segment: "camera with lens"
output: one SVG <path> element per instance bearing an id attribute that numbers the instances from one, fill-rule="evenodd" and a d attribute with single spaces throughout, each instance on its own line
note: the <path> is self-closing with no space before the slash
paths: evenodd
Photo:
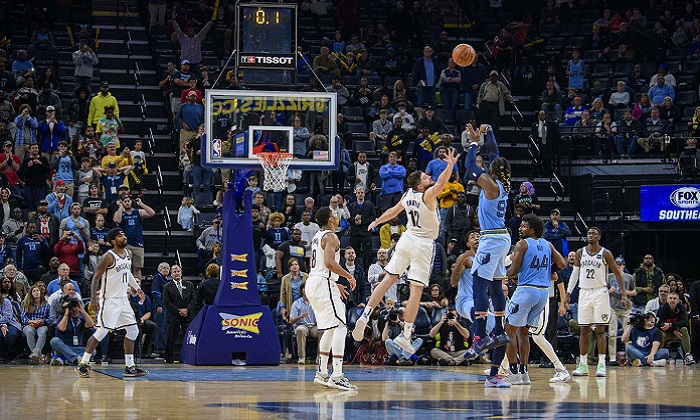
<path id="1" fill-rule="evenodd" d="M 64 296 L 62 299 L 62 307 L 65 308 L 70 308 L 70 309 L 79 307 L 81 306 L 81 302 L 78 298 L 70 296 Z"/>
<path id="2" fill-rule="evenodd" d="M 630 314 L 630 318 L 628 324 L 640 329 L 645 327 L 645 325 L 646 317 L 644 313 L 640 312 L 634 312 Z"/>
<path id="3" fill-rule="evenodd" d="M 449 311 L 446 315 L 446 319 L 449 320 L 456 319 L 455 314 L 454 314 L 450 312 Z"/>
<path id="4" fill-rule="evenodd" d="M 398 311 L 396 310 L 392 310 L 388 313 L 387 318 L 390 322 L 398 322 Z"/>

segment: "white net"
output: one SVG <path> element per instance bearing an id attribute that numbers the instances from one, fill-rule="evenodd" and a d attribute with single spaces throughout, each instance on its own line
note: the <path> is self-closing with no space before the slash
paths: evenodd
<path id="1" fill-rule="evenodd" d="M 266 191 L 273 191 L 277 192 L 286 189 L 287 185 L 287 171 L 294 154 L 289 153 L 274 153 L 268 152 L 266 153 L 259 153 L 256 155 L 260 163 L 264 170 L 264 180 L 263 189 Z"/>

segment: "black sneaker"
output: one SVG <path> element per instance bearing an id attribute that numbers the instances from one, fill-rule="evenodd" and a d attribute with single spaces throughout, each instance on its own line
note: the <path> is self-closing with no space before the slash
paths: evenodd
<path id="1" fill-rule="evenodd" d="M 620 363 L 616 360 L 610 360 L 612 361 L 608 361 L 607 364 L 609 366 L 620 366 Z"/>
<path id="2" fill-rule="evenodd" d="M 75 368 L 75 370 L 79 375 L 81 377 L 86 378 L 90 376 L 90 369 L 89 365 L 81 363 Z"/>
<path id="3" fill-rule="evenodd" d="M 135 365 L 133 366 L 129 366 L 125 367 L 124 372 L 124 377 L 139 377 L 144 376 L 148 374 L 148 371 L 141 368 Z"/>

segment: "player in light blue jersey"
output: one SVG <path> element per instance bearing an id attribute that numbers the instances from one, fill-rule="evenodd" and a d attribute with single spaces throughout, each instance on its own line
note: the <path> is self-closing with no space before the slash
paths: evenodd
<path id="1" fill-rule="evenodd" d="M 489 125 L 482 125 L 476 134 L 470 125 L 466 130 L 473 140 L 468 151 L 466 163 L 467 175 L 483 189 L 479 197 L 478 213 L 480 228 L 479 247 L 472 264 L 475 321 L 474 340 L 467 354 L 467 359 L 472 360 L 489 350 L 494 349 L 490 374 L 485 384 L 486 387 L 506 387 L 511 386 L 498 378 L 498 369 L 505 355 L 504 345 L 510 340 L 503 330 L 503 320 L 506 302 L 502 289 L 502 281 L 506 280 L 505 259 L 511 245 L 510 235 L 506 227 L 505 218 L 510 188 L 511 167 L 508 161 L 500 156 L 493 131 Z M 484 148 L 490 160 L 488 173 L 476 164 L 476 158 L 480 133 L 485 134 Z M 490 294 L 496 320 L 494 329 L 495 339 L 486 334 L 486 321 L 489 305 Z"/>
<path id="2" fill-rule="evenodd" d="M 518 286 L 510 300 L 507 312 L 505 330 L 511 340 L 507 345 L 507 355 L 510 362 L 510 369 L 511 375 L 505 380 L 512 385 L 530 385 L 530 380 L 527 368 L 530 353 L 529 334 L 529 327 L 537 325 L 541 314 L 549 300 L 548 291 L 551 280 L 552 261 L 560 270 L 566 266 L 566 262 L 559 252 L 555 250 L 551 243 L 542 238 L 544 227 L 543 221 L 534 214 L 529 214 L 524 217 L 519 230 L 522 239 L 517 243 L 511 258 L 512 263 L 507 272 L 508 277 L 513 278 L 517 276 Z M 518 355 L 520 359 L 520 366 L 518 369 Z"/>

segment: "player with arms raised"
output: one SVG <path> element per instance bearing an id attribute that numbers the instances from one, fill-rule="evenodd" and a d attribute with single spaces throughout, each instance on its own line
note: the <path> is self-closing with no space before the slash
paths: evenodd
<path id="1" fill-rule="evenodd" d="M 591 326 L 595 324 L 595 332 L 597 340 L 598 362 L 596 373 L 596 377 L 606 377 L 605 357 L 606 353 L 606 329 L 610 320 L 611 312 L 609 293 L 607 285 L 608 269 L 612 269 L 621 290 L 623 304 L 628 308 L 630 304 L 623 278 L 611 252 L 599 244 L 602 234 L 601 230 L 596 227 L 590 227 L 587 232 L 587 246 L 576 251 L 573 269 L 567 289 L 566 298 L 567 306 L 571 295 L 578 282 L 580 288 L 578 306 L 578 322 L 581 328 L 579 343 L 580 353 L 580 359 L 578 367 L 571 374 L 575 376 L 583 376 L 589 373 L 587 363 L 588 337 Z"/>
<path id="2" fill-rule="evenodd" d="M 485 387 L 508 387 L 511 385 L 498 378 L 498 369 L 505 355 L 504 345 L 510 340 L 504 332 L 503 322 L 506 301 L 502 289 L 502 281 L 506 280 L 505 259 L 511 245 L 511 238 L 505 223 L 505 218 L 509 192 L 511 171 L 509 162 L 505 158 L 500 157 L 494 133 L 490 126 L 482 125 L 477 133 L 470 125 L 467 130 L 472 140 L 467 156 L 466 165 L 468 176 L 483 188 L 479 197 L 478 214 L 481 229 L 478 249 L 472 264 L 475 321 L 474 340 L 467 352 L 467 358 L 473 360 L 490 349 L 495 349 L 492 358 L 493 363 Z M 484 147 L 490 158 L 489 172 L 485 172 L 476 162 L 478 142 L 480 135 L 485 135 Z M 489 306 L 489 294 L 493 305 L 495 319 L 495 340 L 486 334 L 486 323 Z"/>
<path id="3" fill-rule="evenodd" d="M 91 301 L 98 312 L 96 325 L 97 329 L 93 336 L 88 340 L 85 351 L 79 364 L 75 370 L 82 377 L 88 377 L 90 369 L 88 364 L 92 353 L 98 345 L 108 334 L 110 330 L 125 329 L 124 349 L 126 366 L 124 372 L 125 377 L 145 376 L 148 372 L 136 366 L 134 362 L 134 345 L 139 333 L 136 319 L 128 297 L 130 286 L 140 298 L 142 304 L 145 300 L 145 295 L 131 273 L 131 253 L 126 249 L 127 239 L 121 228 L 113 228 L 108 233 L 106 239 L 113 247 L 100 260 L 94 274 L 91 288 L 92 292 Z M 101 290 L 99 302 L 97 296 L 97 290 Z"/>
<path id="4" fill-rule="evenodd" d="M 351 384 L 344 376 L 342 370 L 346 335 L 347 337 L 346 308 L 342 299 L 349 295 L 349 291 L 343 285 L 337 284 L 338 276 L 347 278 L 352 290 L 356 284 L 354 277 L 346 270 L 340 266 L 340 243 L 338 238 L 334 233 L 340 222 L 339 216 L 328 207 L 323 207 L 316 212 L 316 219 L 322 229 L 314 235 L 311 244 L 311 268 L 306 284 L 306 295 L 310 302 L 316 317 L 318 331 L 324 331 L 319 341 L 319 349 L 320 359 L 314 382 L 333 388 L 344 390 L 356 390 L 356 386 Z M 328 361 L 331 350 L 333 354 L 333 371 L 331 376 L 328 372 Z"/>
<path id="5" fill-rule="evenodd" d="M 361 341 L 369 316 L 388 290 L 409 266 L 407 277 L 410 283 L 410 293 L 404 316 L 405 321 L 403 335 L 396 338 L 393 342 L 412 355 L 415 351 L 409 342 L 413 329 L 413 323 L 416 317 L 423 289 L 427 286 L 432 269 L 434 242 L 439 232 L 440 220 L 436 198 L 450 178 L 455 164 L 460 156 L 453 148 L 447 154 L 447 166 L 434 183 L 431 176 L 421 171 L 415 171 L 407 177 L 409 188 L 397 204 L 385 212 L 368 226 L 368 230 L 392 219 L 405 210 L 408 217 L 407 229 L 401 236 L 396 246 L 395 252 L 385 268 L 387 274 L 373 292 L 353 331 L 353 338 L 357 341 Z"/>

